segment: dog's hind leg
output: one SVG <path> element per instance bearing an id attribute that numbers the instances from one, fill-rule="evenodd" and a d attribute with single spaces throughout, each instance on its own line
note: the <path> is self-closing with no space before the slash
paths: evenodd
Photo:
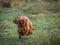
<path id="1" fill-rule="evenodd" d="M 28 35 L 28 30 L 26 33 L 27 37 Z"/>

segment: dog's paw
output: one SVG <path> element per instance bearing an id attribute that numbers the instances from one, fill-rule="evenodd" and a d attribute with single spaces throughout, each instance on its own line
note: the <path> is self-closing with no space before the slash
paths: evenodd
<path id="1" fill-rule="evenodd" d="M 21 37 L 18 38 L 21 39 Z"/>

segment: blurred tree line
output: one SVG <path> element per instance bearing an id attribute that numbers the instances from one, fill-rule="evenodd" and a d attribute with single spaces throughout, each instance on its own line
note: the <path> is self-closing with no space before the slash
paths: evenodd
<path id="1" fill-rule="evenodd" d="M 60 0 L 0 0 L 0 7 L 15 8 L 20 9 L 21 9 L 25 10 L 26 12 L 26 10 L 31 12 L 32 10 L 33 13 L 37 13 L 41 11 L 60 11 L 60 7 L 59 3 L 60 5 Z"/>

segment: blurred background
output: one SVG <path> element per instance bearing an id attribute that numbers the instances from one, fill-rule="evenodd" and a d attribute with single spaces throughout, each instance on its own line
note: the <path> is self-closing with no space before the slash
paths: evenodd
<path id="1" fill-rule="evenodd" d="M 0 45 L 60 45 L 60 0 L 0 0 Z M 35 30 L 34 30 L 32 35 L 27 36 L 27 39 L 25 36 L 21 38 L 23 39 L 19 40 L 18 38 L 17 27 L 13 22 L 13 20 L 17 17 L 19 16 L 22 15 L 26 16 L 30 19 L 33 24 L 33 25 L 35 28 Z"/>

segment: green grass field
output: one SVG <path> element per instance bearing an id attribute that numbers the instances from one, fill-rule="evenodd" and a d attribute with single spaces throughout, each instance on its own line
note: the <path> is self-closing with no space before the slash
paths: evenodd
<path id="1" fill-rule="evenodd" d="M 15 10 L 12 10 L 12 11 L 8 9 L 8 10 L 3 11 L 3 9 L 1 14 L 0 12 L 0 45 L 60 45 L 60 17 L 54 16 L 54 14 L 44 14 L 42 13 L 34 15 L 33 14 L 29 14 L 21 12 L 22 13 L 18 12 L 20 13 L 17 12 L 16 14 Z M 28 17 L 32 22 L 34 27 L 35 27 L 35 31 L 34 29 L 33 34 L 26 37 L 27 36 L 21 37 L 23 38 L 19 40 L 18 37 L 17 28 L 15 24 L 13 22 L 13 18 L 14 20 L 17 16 L 21 16 L 19 15 L 24 15 Z"/>

